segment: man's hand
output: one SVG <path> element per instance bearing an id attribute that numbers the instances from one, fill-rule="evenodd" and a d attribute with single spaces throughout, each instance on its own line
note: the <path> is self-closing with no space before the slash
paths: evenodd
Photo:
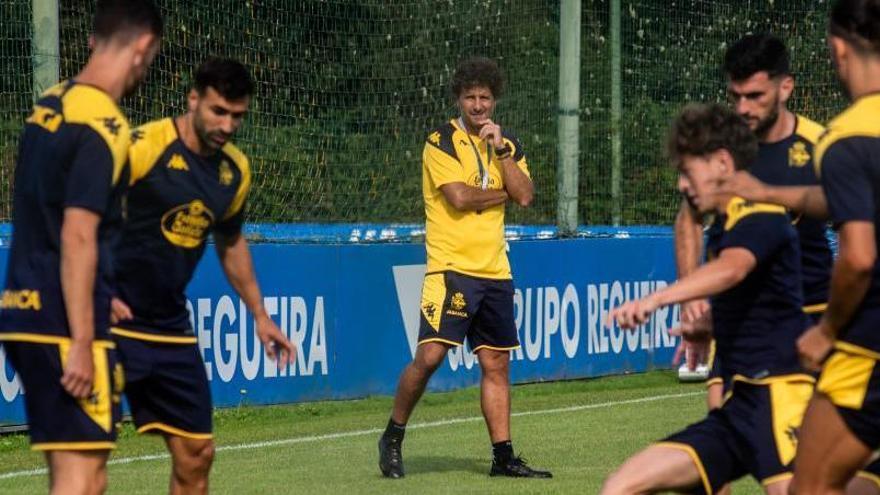
<path id="1" fill-rule="evenodd" d="M 761 202 L 766 201 L 766 184 L 765 184 L 746 171 L 738 171 L 726 179 L 722 179 L 719 184 L 718 195 L 731 194 L 741 197 L 746 200 Z"/>
<path id="2" fill-rule="evenodd" d="M 711 343 L 709 340 L 701 342 L 692 342 L 682 339 L 674 354 L 672 362 L 672 366 L 678 366 L 684 357 L 685 363 L 689 371 L 694 371 L 699 364 L 707 363 L 710 352 L 710 347 Z"/>
<path id="3" fill-rule="evenodd" d="M 79 341 L 75 340 L 71 342 L 62 376 L 60 382 L 66 391 L 72 396 L 78 399 L 87 398 L 91 394 L 94 372 L 94 365 L 92 351 L 92 341 Z"/>
<path id="4" fill-rule="evenodd" d="M 486 142 L 487 136 L 492 136 L 492 146 L 496 149 L 502 148 L 504 145 L 501 128 L 491 120 L 487 120 L 480 130 L 479 137 Z"/>
<path id="5" fill-rule="evenodd" d="M 279 368 L 283 368 L 286 363 L 292 364 L 295 362 L 297 349 L 294 344 L 287 339 L 274 322 L 268 316 L 264 316 L 256 321 L 256 332 L 259 339 L 262 343 L 269 358 L 276 360 Z"/>
<path id="6" fill-rule="evenodd" d="M 710 305 L 708 299 L 698 299 L 687 301 L 681 304 L 681 321 L 690 323 L 695 322 L 705 317 L 708 313 L 710 309 Z"/>
<path id="7" fill-rule="evenodd" d="M 111 311 L 110 320 L 111 324 L 116 324 L 121 321 L 130 320 L 134 317 L 132 310 L 127 304 L 117 297 L 113 297 L 111 300 Z"/>
<path id="8" fill-rule="evenodd" d="M 820 323 L 811 327 L 800 336 L 796 344 L 801 363 L 804 368 L 811 371 L 819 371 L 824 361 L 833 349 L 834 339 L 831 337 L 832 333 L 822 321 Z"/>
<path id="9" fill-rule="evenodd" d="M 647 322 L 651 315 L 658 307 L 658 305 L 653 297 L 653 294 L 641 299 L 627 302 L 622 305 L 611 310 L 606 321 L 606 327 L 611 328 L 615 322 L 622 329 L 633 329 Z"/>

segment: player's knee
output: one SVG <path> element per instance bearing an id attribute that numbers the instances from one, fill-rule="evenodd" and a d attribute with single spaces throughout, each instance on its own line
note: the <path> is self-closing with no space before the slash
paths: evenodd
<path id="1" fill-rule="evenodd" d="M 188 483 L 196 483 L 206 478 L 214 459 L 215 449 L 213 441 L 208 440 L 206 441 L 197 443 L 190 446 L 174 458 L 174 467 L 175 475 L 180 479 Z"/>
<path id="2" fill-rule="evenodd" d="M 482 372 L 486 375 L 494 375 L 500 377 L 506 378 L 509 370 L 509 353 L 493 352 L 490 354 L 484 351 L 480 357 L 480 364 Z"/>
<path id="3" fill-rule="evenodd" d="M 600 494 L 603 495 L 631 495 L 639 493 L 636 489 L 636 481 L 633 476 L 629 475 L 621 470 L 617 470 L 607 477 L 603 484 Z"/>
<path id="4" fill-rule="evenodd" d="M 426 344 L 420 347 L 412 363 L 413 367 L 423 373 L 432 373 L 442 364 L 447 352 L 447 348 L 443 346 L 437 345 Z"/>

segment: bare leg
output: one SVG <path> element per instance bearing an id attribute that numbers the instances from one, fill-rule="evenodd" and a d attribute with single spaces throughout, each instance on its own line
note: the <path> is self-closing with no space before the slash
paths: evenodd
<path id="1" fill-rule="evenodd" d="M 415 406 L 421 397 L 430 378 L 442 362 L 450 346 L 436 342 L 428 342 L 418 346 L 414 359 L 402 372 L 398 385 L 391 417 L 393 421 L 399 424 L 406 424 Z"/>
<path id="2" fill-rule="evenodd" d="M 619 469 L 607 478 L 600 493 L 604 495 L 632 495 L 656 493 L 660 491 L 693 488 L 703 484 L 698 467 L 692 457 L 683 450 L 661 445 L 652 445 L 631 457 L 623 463 Z"/>
<path id="3" fill-rule="evenodd" d="M 94 451 L 52 451 L 45 453 L 50 473 L 50 495 L 102 495 L 106 489 L 107 483 L 106 463 L 109 456 L 109 450 L 98 450 Z"/>
<path id="4" fill-rule="evenodd" d="M 511 439 L 510 428 L 510 412 L 509 351 L 499 351 L 488 349 L 483 349 L 478 352 L 478 357 L 482 372 L 481 381 L 481 406 L 492 444 Z"/>
<path id="5" fill-rule="evenodd" d="M 200 495 L 208 493 L 209 475 L 214 457 L 214 444 L 212 439 L 194 439 L 171 435 L 165 435 L 165 441 L 172 458 L 172 471 L 169 490 L 170 495 Z"/>
<path id="6" fill-rule="evenodd" d="M 806 411 L 800 433 L 795 466 L 795 476 L 788 493 L 800 495 L 835 495 L 844 493 L 846 485 L 859 469 L 867 463 L 872 452 L 854 436 L 848 428 L 832 403 L 823 393 L 815 392 Z"/>

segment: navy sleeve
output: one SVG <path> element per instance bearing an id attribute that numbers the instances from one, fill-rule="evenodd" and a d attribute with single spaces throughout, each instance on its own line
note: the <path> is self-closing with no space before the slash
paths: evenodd
<path id="1" fill-rule="evenodd" d="M 835 142 L 827 150 L 822 158 L 821 165 L 821 182 L 826 197 L 830 218 L 836 230 L 842 224 L 849 221 L 873 221 L 875 210 L 872 180 L 863 162 L 859 157 L 856 140 L 851 138 Z"/>
<path id="2" fill-rule="evenodd" d="M 759 264 L 771 257 L 778 249 L 786 244 L 796 234 L 790 224 L 789 218 L 785 215 L 773 213 L 755 213 L 742 218 L 729 230 L 725 232 L 719 244 L 718 252 L 728 248 L 738 247 L 748 249 L 755 257 Z"/>
<path id="3" fill-rule="evenodd" d="M 68 173 L 64 207 L 77 207 L 90 210 L 100 215 L 104 214 L 110 201 L 113 185 L 114 160 L 112 152 L 103 138 L 91 129 L 85 128 L 81 132 Z"/>
<path id="4" fill-rule="evenodd" d="M 241 232 L 244 221 L 244 213 L 246 204 L 239 209 L 239 211 L 230 217 L 219 222 L 215 226 L 214 231 L 225 237 L 232 237 L 237 235 Z"/>

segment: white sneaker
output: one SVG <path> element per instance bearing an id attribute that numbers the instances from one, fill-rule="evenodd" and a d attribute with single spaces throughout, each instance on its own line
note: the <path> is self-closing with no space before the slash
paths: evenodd
<path id="1" fill-rule="evenodd" d="M 678 370 L 678 377 L 681 382 L 698 382 L 707 380 L 709 375 L 709 367 L 705 364 L 698 364 L 694 370 L 689 370 L 687 364 L 683 363 Z"/>

